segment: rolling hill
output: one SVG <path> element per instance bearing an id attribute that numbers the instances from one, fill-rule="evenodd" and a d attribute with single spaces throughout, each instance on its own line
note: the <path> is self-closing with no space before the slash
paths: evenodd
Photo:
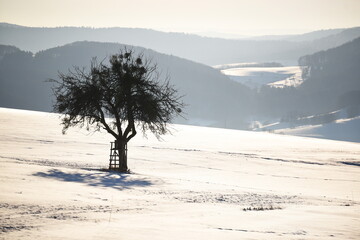
<path id="1" fill-rule="evenodd" d="M 14 49 L 0 60 L 0 106 L 5 107 L 46 111 L 51 111 L 52 97 L 51 84 L 44 82 L 50 78 L 57 78 L 58 71 L 66 72 L 74 66 L 89 66 L 92 57 L 96 57 L 100 61 L 114 53 L 118 52 L 124 45 L 113 43 L 77 42 L 71 44 L 42 51 L 35 54 Z M 161 54 L 149 49 L 134 47 L 134 51 L 144 53 L 145 57 L 156 63 L 164 78 L 169 75 L 172 83 L 179 91 L 180 95 L 184 95 L 184 101 L 187 105 L 185 119 L 177 119 L 177 122 L 188 123 L 200 125 L 223 126 L 227 124 L 228 128 L 233 124 L 236 128 L 241 128 L 242 120 L 251 110 L 247 103 L 252 97 L 252 92 L 246 87 L 230 80 L 218 71 L 208 66 L 170 55 Z M 0 49 L 8 49 L 8 46 L 3 46 Z M 233 123 L 228 119 L 233 119 Z"/>

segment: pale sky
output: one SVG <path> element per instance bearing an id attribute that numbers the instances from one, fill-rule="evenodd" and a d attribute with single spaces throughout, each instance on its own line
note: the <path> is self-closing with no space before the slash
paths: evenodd
<path id="1" fill-rule="evenodd" d="M 27 26 L 47 27 L 64 26 L 113 27 L 147 28 L 166 31 L 187 32 L 214 32 L 244 35 L 295 34 L 314 30 L 360 26 L 360 0 L 95 0 L 0 0 L 0 22 L 4 22 Z"/>

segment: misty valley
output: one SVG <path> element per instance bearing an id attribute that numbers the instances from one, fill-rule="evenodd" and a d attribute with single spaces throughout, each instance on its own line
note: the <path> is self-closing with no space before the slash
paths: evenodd
<path id="1" fill-rule="evenodd" d="M 52 85 L 45 80 L 57 77 L 58 72 L 65 72 L 73 66 L 88 67 L 93 57 L 102 60 L 126 46 L 144 54 L 158 65 L 163 75 L 169 76 L 171 83 L 183 94 L 186 105 L 185 118 L 176 118 L 175 123 L 225 128 L 262 131 L 360 142 L 360 137 L 352 128 L 359 129 L 359 91 L 360 28 L 321 31 L 295 36 L 284 36 L 275 40 L 266 38 L 231 40 L 201 37 L 192 35 L 169 33 L 140 29 L 113 28 L 107 29 L 73 28 L 31 28 L 2 23 L 0 30 L 1 55 L 0 60 L 0 107 L 7 107 L 52 112 Z M 107 43 L 102 41 L 123 43 Z M 157 39 L 162 39 L 161 45 Z M 140 45 L 146 47 L 134 47 Z"/>

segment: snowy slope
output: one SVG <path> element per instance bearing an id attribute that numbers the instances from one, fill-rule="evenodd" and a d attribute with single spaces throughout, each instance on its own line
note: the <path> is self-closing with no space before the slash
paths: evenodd
<path id="1" fill-rule="evenodd" d="M 309 137 L 313 137 L 345 141 L 357 142 L 360 143 L 360 117 L 354 117 L 356 118 L 340 119 L 335 121 L 331 123 L 316 125 L 311 126 L 311 125 L 302 126 L 294 128 L 287 128 L 281 129 L 279 128 L 273 132 L 291 135 Z"/>
<path id="2" fill-rule="evenodd" d="M 268 124 L 264 125 L 257 121 L 253 123 L 254 127 L 252 129 L 256 131 L 267 131 L 275 133 L 297 136 L 308 137 L 312 137 L 328 139 L 334 140 L 354 142 L 360 143 L 360 116 L 354 117 L 349 117 L 347 109 L 343 109 L 335 111 L 329 113 L 304 117 L 291 122 L 275 122 Z"/>
<path id="3" fill-rule="evenodd" d="M 208 239 L 359 239 L 360 205 L 360 144 L 255 132 L 175 125 L 172 135 L 165 136 L 161 143 L 149 134 L 148 139 L 137 136 L 129 147 L 129 166 L 134 174 L 117 174 L 98 170 L 107 166 L 110 136 L 104 133 L 89 134 L 83 130 L 73 129 L 66 135 L 62 135 L 58 116 L 53 114 L 6 109 L 0 109 L 0 224 L 2 232 L 0 239 Z"/>

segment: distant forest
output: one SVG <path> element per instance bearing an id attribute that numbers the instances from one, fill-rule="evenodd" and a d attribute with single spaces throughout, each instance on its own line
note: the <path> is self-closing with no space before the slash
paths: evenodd
<path id="1" fill-rule="evenodd" d="M 260 89 L 258 96 L 260 104 L 257 114 L 261 113 L 270 116 L 288 118 L 302 117 L 315 114 L 322 114 L 348 107 L 359 106 L 360 102 L 360 37 L 339 47 L 304 56 L 299 59 L 299 64 L 302 68 L 304 82 L 298 87 L 290 87 L 281 89 L 264 86 Z"/>

